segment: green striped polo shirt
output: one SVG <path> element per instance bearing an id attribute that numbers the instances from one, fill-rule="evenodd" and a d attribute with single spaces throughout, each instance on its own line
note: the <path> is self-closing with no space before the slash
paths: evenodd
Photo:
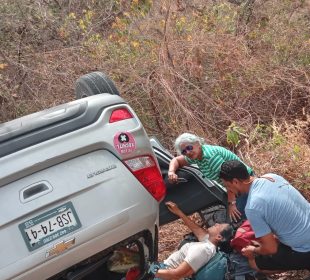
<path id="1" fill-rule="evenodd" d="M 204 144 L 206 145 L 202 145 L 202 160 L 196 159 L 191 159 L 185 156 L 185 160 L 190 164 L 197 164 L 199 168 L 205 177 L 209 179 L 214 180 L 221 184 L 222 184 L 221 179 L 220 181 L 219 175 L 222 163 L 226 161 L 233 160 L 238 160 L 242 162 L 238 156 L 232 152 L 223 147 L 219 146 L 208 145 Z M 254 173 L 252 169 L 246 165 L 249 173 L 250 174 Z"/>

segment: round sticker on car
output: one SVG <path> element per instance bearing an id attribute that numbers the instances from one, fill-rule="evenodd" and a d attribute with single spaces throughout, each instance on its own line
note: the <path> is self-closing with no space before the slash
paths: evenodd
<path id="1" fill-rule="evenodd" d="M 131 133 L 127 132 L 119 132 L 121 133 L 117 133 L 114 137 L 114 146 L 118 152 L 118 153 L 123 154 L 128 154 L 132 152 L 136 149 L 136 145 L 135 140 Z"/>

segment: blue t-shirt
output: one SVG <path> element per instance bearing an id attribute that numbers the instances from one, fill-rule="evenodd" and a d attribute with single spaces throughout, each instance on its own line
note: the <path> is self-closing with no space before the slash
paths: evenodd
<path id="1" fill-rule="evenodd" d="M 280 242 L 289 246 L 295 251 L 304 252 L 310 252 L 310 203 L 292 186 L 282 177 L 274 174 L 267 174 L 263 176 L 274 178 L 275 182 L 272 182 L 265 178 L 256 178 L 251 185 L 245 210 L 246 215 L 250 222 L 257 238 L 264 236 L 270 233 L 274 233 L 279 238 Z"/>

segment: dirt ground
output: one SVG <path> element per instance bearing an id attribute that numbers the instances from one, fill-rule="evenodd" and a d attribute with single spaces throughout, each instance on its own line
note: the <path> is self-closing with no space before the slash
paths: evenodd
<path id="1" fill-rule="evenodd" d="M 183 235 L 190 232 L 180 219 L 176 221 L 166 225 L 161 226 L 159 233 L 159 261 L 163 260 L 168 257 L 171 253 L 177 249 L 179 242 L 183 239 Z M 270 275 L 270 279 L 281 280 L 301 280 L 306 278 L 310 276 L 310 272 L 306 271 L 290 271 L 285 273 Z M 310 201 L 310 189 L 301 191 L 306 198 Z M 199 222 L 198 215 L 193 215 L 192 217 L 195 221 Z"/>

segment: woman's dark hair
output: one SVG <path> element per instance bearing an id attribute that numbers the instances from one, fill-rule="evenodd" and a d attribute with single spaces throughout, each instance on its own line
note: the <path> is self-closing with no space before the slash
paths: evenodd
<path id="1" fill-rule="evenodd" d="M 223 238 L 219 241 L 218 246 L 219 250 L 225 252 L 225 253 L 229 253 L 233 250 L 232 249 L 230 245 L 230 242 L 234 235 L 234 230 L 232 226 L 231 225 L 227 225 L 220 233 L 220 234 L 222 237 Z"/>
<path id="2" fill-rule="evenodd" d="M 227 161 L 222 164 L 219 176 L 220 178 L 225 180 L 226 181 L 231 181 L 234 179 L 245 180 L 249 178 L 250 176 L 246 167 L 241 161 L 237 160 L 229 160 L 231 161 Z"/>

